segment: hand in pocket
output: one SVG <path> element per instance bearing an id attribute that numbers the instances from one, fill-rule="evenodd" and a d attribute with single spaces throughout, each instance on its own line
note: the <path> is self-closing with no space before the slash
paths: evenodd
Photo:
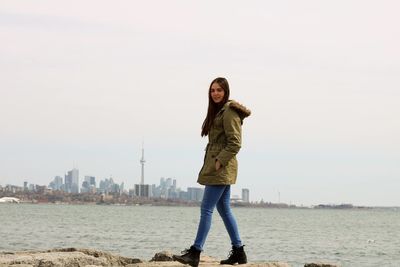
<path id="1" fill-rule="evenodd" d="M 221 163 L 217 160 L 216 159 L 215 166 L 216 170 L 218 171 L 221 167 Z"/>

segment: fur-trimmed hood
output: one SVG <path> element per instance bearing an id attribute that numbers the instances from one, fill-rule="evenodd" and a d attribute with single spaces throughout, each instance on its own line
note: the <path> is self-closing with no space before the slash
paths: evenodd
<path id="1" fill-rule="evenodd" d="M 227 102 L 227 103 L 231 109 L 235 110 L 239 115 L 242 121 L 243 121 L 243 119 L 250 116 L 251 115 L 251 111 L 249 109 L 238 102 L 234 100 L 231 100 Z"/>

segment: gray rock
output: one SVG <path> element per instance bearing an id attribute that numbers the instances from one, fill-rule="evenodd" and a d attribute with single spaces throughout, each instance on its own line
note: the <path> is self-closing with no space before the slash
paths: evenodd
<path id="1" fill-rule="evenodd" d="M 339 265 L 332 264 L 328 263 L 307 263 L 303 266 L 306 267 L 339 267 Z"/>
<path id="2" fill-rule="evenodd" d="M 154 257 L 149 261 L 151 262 L 128 265 L 126 267 L 162 267 L 160 266 L 167 267 L 179 267 L 186 266 L 176 261 L 173 261 L 173 253 L 169 251 L 161 251 L 163 252 L 156 253 Z M 264 262 L 262 263 L 250 263 L 239 266 L 243 267 L 249 266 L 256 267 L 289 267 L 288 263 L 276 262 Z M 200 258 L 200 266 L 221 267 L 218 259 L 202 254 Z"/>
<path id="3" fill-rule="evenodd" d="M 153 261 L 157 262 L 174 261 L 172 252 L 168 251 L 161 251 L 163 252 L 156 253 L 152 259 L 149 261 L 153 262 Z"/>
<path id="4" fill-rule="evenodd" d="M 72 267 L 89 266 L 124 266 L 130 264 L 142 262 L 141 260 L 137 259 L 124 257 L 105 252 L 89 249 L 64 248 L 66 249 L 55 249 L 43 251 L 26 251 L 11 253 L 0 253 L 0 266 L 8 266 L 29 267 L 27 266 L 43 267 L 74 266 Z"/>
<path id="5" fill-rule="evenodd" d="M 88 267 L 111 266 L 142 267 L 183 267 L 184 265 L 175 261 L 171 261 L 172 257 L 172 253 L 167 251 L 156 253 L 152 260 L 147 262 L 134 258 L 128 258 L 106 252 L 90 249 L 64 248 L 62 249 L 54 249 L 42 251 L 1 252 L 0 253 L 0 267 L 10 266 L 15 267 L 53 267 L 66 266 L 79 267 L 83 266 Z M 243 267 L 249 266 L 254 267 L 289 267 L 288 263 L 274 262 L 259 262 L 257 263 L 250 263 L 240 266 Z M 208 267 L 222 267 L 217 259 L 202 254 L 200 261 L 200 266 Z"/>

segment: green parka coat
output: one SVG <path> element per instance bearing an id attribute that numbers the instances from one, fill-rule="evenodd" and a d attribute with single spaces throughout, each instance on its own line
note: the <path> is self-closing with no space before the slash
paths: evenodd
<path id="1" fill-rule="evenodd" d="M 207 144 L 203 167 L 201 168 L 197 182 L 203 185 L 226 185 L 235 184 L 238 170 L 238 164 L 236 156 L 241 147 L 241 127 L 244 118 L 248 117 L 252 113 L 248 109 L 237 102 L 230 99 L 217 114 L 208 134 L 209 143 Z M 217 171 L 216 168 L 216 159 L 221 163 L 221 167 Z"/>

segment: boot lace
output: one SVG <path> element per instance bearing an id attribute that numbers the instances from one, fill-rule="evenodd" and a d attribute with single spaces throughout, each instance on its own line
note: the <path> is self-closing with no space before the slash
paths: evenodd
<path id="1" fill-rule="evenodd" d="M 228 253 L 227 258 L 230 259 L 232 258 L 230 257 L 232 257 L 234 253 L 234 249 L 233 249 Z"/>
<path id="2" fill-rule="evenodd" d="M 189 249 L 184 249 L 182 252 L 181 250 L 181 254 L 186 254 L 190 252 L 190 247 Z"/>

